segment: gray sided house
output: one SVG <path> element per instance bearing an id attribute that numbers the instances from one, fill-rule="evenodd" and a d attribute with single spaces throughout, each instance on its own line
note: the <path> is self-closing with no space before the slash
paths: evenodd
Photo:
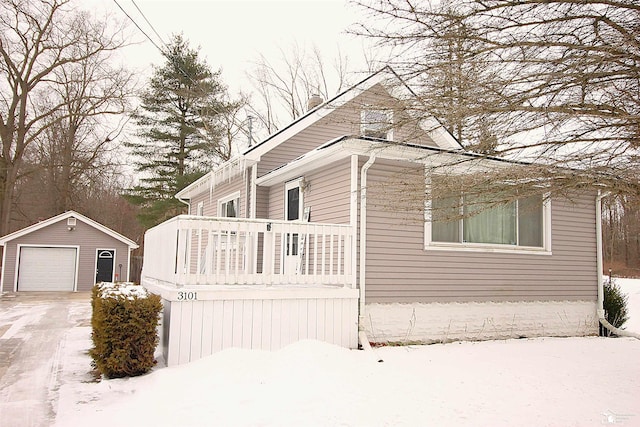
<path id="1" fill-rule="evenodd" d="M 4 246 L 0 292 L 48 291 L 89 291 L 96 282 L 105 281 L 127 281 L 129 277 L 130 252 L 139 246 L 131 240 L 100 224 L 74 211 L 68 211 L 0 238 L 0 245 Z"/>
<path id="2" fill-rule="evenodd" d="M 176 217 L 146 232 L 145 249 L 142 284 L 162 296 L 164 304 L 163 345 L 169 365 L 191 361 L 228 347 L 276 349 L 300 339 L 313 338 L 355 349 L 359 342 L 436 342 L 542 336 L 596 335 L 601 303 L 598 281 L 598 199 L 596 191 L 575 194 L 569 199 L 526 198 L 470 218 L 444 222 L 433 221 L 428 208 L 409 206 L 406 189 L 436 188 L 439 179 L 431 174 L 434 166 L 453 164 L 469 155 L 434 117 L 411 126 L 402 103 L 413 94 L 388 67 L 317 107 L 289 125 L 208 174 L 176 195 L 190 206 L 190 215 Z M 500 160 L 482 159 L 478 168 L 500 167 Z M 509 232 L 492 233 L 498 222 Z"/>

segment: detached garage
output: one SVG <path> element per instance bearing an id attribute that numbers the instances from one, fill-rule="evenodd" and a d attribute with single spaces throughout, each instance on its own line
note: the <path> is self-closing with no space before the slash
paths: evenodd
<path id="1" fill-rule="evenodd" d="M 100 224 L 74 211 L 69 211 L 0 238 L 0 245 L 4 246 L 0 291 L 5 292 L 46 291 L 89 291 L 94 283 L 101 281 L 129 281 L 130 252 L 139 246 L 131 240 Z"/>

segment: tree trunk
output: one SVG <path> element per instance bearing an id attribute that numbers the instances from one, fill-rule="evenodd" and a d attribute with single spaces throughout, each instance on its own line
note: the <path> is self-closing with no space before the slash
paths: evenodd
<path id="1" fill-rule="evenodd" d="M 4 236 L 10 232 L 10 225 L 12 208 L 13 203 L 17 172 L 17 169 L 15 165 L 6 164 L 4 174 L 0 179 L 2 179 L 2 199 L 0 205 L 0 236 Z"/>

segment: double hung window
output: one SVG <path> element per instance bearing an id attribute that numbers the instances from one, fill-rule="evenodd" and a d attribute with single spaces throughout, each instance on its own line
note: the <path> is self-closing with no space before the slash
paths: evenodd
<path id="1" fill-rule="evenodd" d="M 239 200 L 240 194 L 238 192 L 223 198 L 219 199 L 218 204 L 218 216 L 228 218 L 237 218 L 239 210 Z"/>

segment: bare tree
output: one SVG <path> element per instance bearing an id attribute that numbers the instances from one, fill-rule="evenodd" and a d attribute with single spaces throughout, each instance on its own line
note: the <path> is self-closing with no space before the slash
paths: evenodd
<path id="1" fill-rule="evenodd" d="M 477 152 L 535 163 L 529 167 L 521 165 L 484 170 L 480 176 L 447 181 L 466 189 L 472 188 L 480 192 L 497 191 L 505 182 L 520 183 L 531 189 L 532 179 L 537 179 L 539 191 L 568 192 L 597 182 L 615 193 L 638 193 L 640 188 L 636 172 L 639 165 L 637 151 L 640 139 L 640 6 L 633 0 L 593 1 L 491 1 L 457 0 L 417 3 L 410 0 L 392 0 L 384 2 L 360 2 L 379 22 L 361 25 L 357 31 L 394 48 L 392 64 L 413 85 L 417 85 L 422 103 L 415 105 L 411 116 L 417 120 L 434 112 L 460 141 Z M 461 160 L 469 163 L 481 161 L 483 156 Z M 436 172 L 445 174 L 447 166 Z"/>
<path id="2" fill-rule="evenodd" d="M 121 68 L 113 68 L 108 62 L 108 56 L 100 57 L 94 56 L 84 61 L 67 65 L 58 69 L 53 73 L 58 83 L 52 90 L 50 97 L 54 97 L 61 107 L 52 116 L 52 124 L 36 140 L 34 145 L 36 158 L 31 162 L 44 170 L 47 177 L 45 188 L 52 197 L 51 214 L 77 208 L 78 201 L 74 200 L 75 189 L 95 181 L 95 177 L 106 174 L 109 170 L 119 166 L 113 154 L 118 147 L 116 139 L 120 132 L 121 126 L 118 120 L 109 120 L 111 116 L 115 119 L 127 111 L 128 99 L 133 92 L 132 73 Z M 50 105 L 43 105 L 40 110 L 51 111 Z"/>
<path id="3" fill-rule="evenodd" d="M 634 277 L 638 275 L 640 271 L 640 201 L 637 197 L 625 195 L 626 196 L 612 197 L 604 200 L 603 213 L 603 256 L 606 268 L 612 269 L 615 275 Z"/>
<path id="4" fill-rule="evenodd" d="M 434 16 L 426 22 L 415 16 L 418 23 L 403 25 L 394 33 L 386 25 L 383 33 L 368 25 L 362 25 L 355 30 L 378 39 L 379 45 L 389 47 L 390 62 L 393 66 L 420 96 L 419 113 L 431 113 L 440 119 L 463 146 L 480 148 L 480 128 L 488 132 L 486 115 L 482 110 L 482 104 L 479 100 L 489 101 L 492 95 L 491 90 L 485 90 L 484 83 L 491 80 L 490 74 L 493 70 L 475 59 L 474 52 L 480 45 L 474 38 L 476 32 L 452 6 L 442 6 L 442 13 L 446 18 Z M 490 152 L 491 144 L 484 140 L 481 151 Z M 425 37 L 425 25 L 432 33 L 438 33 L 437 37 Z M 390 12 L 384 17 L 388 19 L 394 15 Z"/>
<path id="5" fill-rule="evenodd" d="M 217 118 L 222 134 L 217 146 L 219 159 L 229 160 L 235 154 L 245 145 L 242 140 L 242 136 L 246 136 L 246 145 L 250 144 L 249 138 L 253 138 L 248 128 L 247 120 L 243 122 L 241 118 L 247 105 L 247 99 L 245 95 L 240 94 L 237 100 L 233 100 L 227 95 L 228 99 L 224 102 L 226 105 L 225 113 Z"/>
<path id="6" fill-rule="evenodd" d="M 269 134 L 279 129 L 282 124 L 281 120 L 288 122 L 297 118 L 306 112 L 309 98 L 313 95 L 318 95 L 326 100 L 345 89 L 348 82 L 349 64 L 347 56 L 339 52 L 332 64 L 328 65 L 319 49 L 314 45 L 310 51 L 293 44 L 290 53 L 280 48 L 280 58 L 273 63 L 261 55 L 255 65 L 255 69 L 247 75 L 253 83 L 257 95 L 253 107 L 249 106 L 249 114 L 257 118 L 265 131 Z"/>
<path id="7" fill-rule="evenodd" d="M 113 113 L 121 111 L 124 104 L 122 88 L 118 89 L 117 84 L 124 75 L 117 72 L 109 75 L 105 61 L 109 55 L 126 44 L 123 29 L 112 22 L 96 21 L 88 13 L 75 10 L 65 0 L 47 0 L 29 1 L 18 0 L 1 3 L 0 10 L 0 69 L 4 78 L 0 84 L 0 138 L 2 142 L 2 151 L 0 155 L 0 235 L 9 231 L 12 209 L 14 208 L 16 185 L 23 170 L 25 156 L 35 142 L 57 133 L 59 137 L 82 125 L 83 117 L 90 117 L 109 112 Z M 94 82 L 95 86 L 83 86 L 83 81 Z M 102 84 L 108 79 L 112 84 L 107 87 Z M 91 73 L 104 73 L 104 79 Z M 107 134 L 98 136 L 103 140 L 107 138 Z M 71 145 L 73 138 L 66 138 Z"/>

